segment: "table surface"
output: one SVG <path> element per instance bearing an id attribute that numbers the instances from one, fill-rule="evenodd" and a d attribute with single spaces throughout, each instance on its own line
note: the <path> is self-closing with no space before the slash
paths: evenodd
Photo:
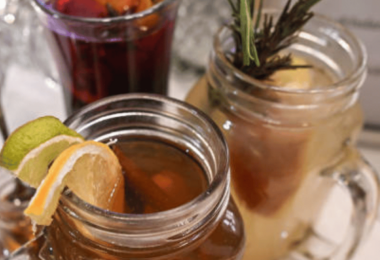
<path id="1" fill-rule="evenodd" d="M 13 130 L 18 126 L 23 123 L 34 118 L 45 115 L 53 115 L 63 120 L 65 116 L 63 108 L 63 104 L 61 91 L 58 85 L 32 70 L 26 69 L 17 65 L 13 65 L 8 69 L 2 99 L 5 110 L 5 116 L 10 129 Z M 364 131 L 360 143 L 360 149 L 367 160 L 380 172 L 380 133 Z M 368 237 L 352 260 L 376 260 L 380 259 L 380 252 L 378 248 L 380 244 L 380 221 L 377 221 Z M 170 95 L 179 99 L 183 99 L 189 89 L 198 78 L 193 75 L 186 75 L 179 73 L 172 73 L 170 83 Z"/>

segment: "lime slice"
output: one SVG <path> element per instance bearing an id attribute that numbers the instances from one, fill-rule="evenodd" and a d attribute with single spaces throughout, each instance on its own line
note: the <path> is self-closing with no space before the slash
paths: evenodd
<path id="1" fill-rule="evenodd" d="M 85 142 L 71 146 L 60 154 L 52 164 L 46 177 L 38 188 L 28 207 L 25 212 L 37 225 L 50 225 L 52 217 L 57 207 L 61 193 L 66 185 L 79 197 L 83 200 L 98 207 L 116 212 L 123 212 L 124 208 L 124 180 L 121 167 L 118 159 L 110 148 L 105 144 L 93 141 L 85 141 Z"/>
<path id="2" fill-rule="evenodd" d="M 6 141 L 0 153 L 0 166 L 6 168 L 23 181 L 36 188 L 41 182 L 46 175 L 48 167 L 55 158 L 64 150 L 70 146 L 77 143 L 83 142 L 83 137 L 63 124 L 59 119 L 51 116 L 45 116 L 27 123 L 15 130 Z"/>

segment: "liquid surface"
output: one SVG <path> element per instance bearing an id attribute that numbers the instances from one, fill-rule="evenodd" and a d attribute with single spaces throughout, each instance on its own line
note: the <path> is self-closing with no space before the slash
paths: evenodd
<path id="1" fill-rule="evenodd" d="M 42 4 L 59 12 L 68 15 L 89 18 L 100 18 L 120 16 L 127 15 L 140 12 L 145 10 L 162 1 L 163 0 L 49 0 Z"/>
<path id="2" fill-rule="evenodd" d="M 184 152 L 177 148 L 161 142 L 141 141 L 136 141 L 118 143 L 114 148 L 123 168 L 125 180 L 126 213 L 141 214 L 153 213 L 168 210 L 182 205 L 194 199 L 206 190 L 208 183 L 205 174 L 199 164 Z"/>
<path id="3" fill-rule="evenodd" d="M 282 88 L 295 90 L 297 89 L 301 89 L 305 90 L 310 89 L 322 89 L 331 86 L 337 79 L 336 75 L 325 69 L 321 63 L 316 61 L 304 58 L 299 56 L 293 55 L 292 65 L 311 65 L 313 68 L 309 68 L 290 70 L 280 70 L 274 73 L 269 79 L 264 82 L 270 85 L 278 86 Z"/>

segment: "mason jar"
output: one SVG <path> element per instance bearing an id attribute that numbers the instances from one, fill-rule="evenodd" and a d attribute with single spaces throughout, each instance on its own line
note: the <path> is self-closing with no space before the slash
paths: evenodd
<path id="1" fill-rule="evenodd" d="M 159 142 L 176 146 L 201 167 L 208 184 L 205 191 L 189 202 L 173 209 L 156 213 L 142 214 L 124 214 L 112 212 L 95 207 L 83 201 L 68 190 L 63 194 L 51 225 L 47 227 L 36 237 L 13 254 L 9 259 L 73 259 L 188 259 L 241 259 L 245 243 L 244 229 L 241 217 L 230 195 L 230 183 L 228 149 L 221 132 L 212 121 L 201 112 L 189 105 L 163 96 L 143 94 L 127 94 L 108 98 L 92 104 L 79 111 L 65 121 L 66 125 L 89 139 L 105 142 L 119 143 L 130 140 L 139 140 Z M 186 171 L 185 166 L 178 174 Z"/>
<path id="2" fill-rule="evenodd" d="M 374 171 L 362 158 L 356 146 L 356 140 L 363 123 L 362 111 L 358 102 L 359 92 L 366 76 L 366 52 L 361 42 L 341 25 L 321 16 L 316 16 L 299 32 L 295 43 L 283 52 L 291 52 L 294 58 L 303 63 L 312 64 L 312 68 L 278 72 L 275 80 L 260 81 L 238 70 L 225 55 L 234 50 L 235 43 L 231 30 L 225 26 L 216 33 L 206 75 L 202 77 L 189 93 L 186 100 L 208 114 L 222 130 L 230 149 L 230 155 L 232 194 L 244 220 L 247 242 L 244 259 L 276 260 L 281 259 L 349 259 L 354 253 L 375 219 L 379 200 L 379 181 Z M 345 209 L 343 216 L 331 215 L 328 220 L 321 217 L 331 190 L 341 186 L 352 198 L 353 210 Z M 321 227 L 323 221 L 329 221 L 330 226 L 335 227 L 336 222 L 348 222 L 341 238 L 332 238 Z M 265 11 L 276 18 L 280 12 Z M 284 80 L 290 77 L 294 80 Z"/>

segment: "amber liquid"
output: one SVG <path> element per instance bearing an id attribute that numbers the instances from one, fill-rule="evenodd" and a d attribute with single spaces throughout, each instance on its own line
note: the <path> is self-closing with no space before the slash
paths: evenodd
<path id="1" fill-rule="evenodd" d="M 173 146 L 163 144 L 165 143 L 140 140 L 141 141 L 130 141 L 117 145 L 126 158 L 135 164 L 140 170 L 138 178 L 132 177 L 126 169 L 124 169 L 125 183 L 125 198 L 126 200 L 125 213 L 139 214 L 143 214 L 159 212 L 171 209 L 182 205 L 192 200 L 206 190 L 208 182 L 202 168 L 195 160 L 193 160 L 181 151 Z M 156 194 L 149 194 L 154 187 L 162 191 L 162 196 L 153 196 Z M 136 183 L 141 180 L 146 183 Z M 165 157 L 157 156 L 158 155 L 165 155 Z M 123 158 L 118 159 L 123 161 Z"/>
<path id="2" fill-rule="evenodd" d="M 345 144 L 354 141 L 357 134 L 362 124 L 362 114 L 358 104 L 340 113 L 309 125 L 293 127 L 284 125 L 275 125 L 258 117 L 242 117 L 219 104 L 215 105 L 211 101 L 209 89 L 212 88 L 203 77 L 188 96 L 187 101 L 193 104 L 209 114 L 224 132 L 230 149 L 232 184 L 232 194 L 243 217 L 247 239 L 246 251 L 243 259 L 276 260 L 288 256 L 293 250 L 304 254 L 308 252 L 305 246 L 309 238 L 314 235 L 313 224 L 318 218 L 318 214 L 331 188 L 321 177 L 323 170 L 334 165 L 345 152 Z M 305 83 L 317 89 L 319 82 L 322 86 L 334 80 L 321 69 L 314 68 L 311 74 L 304 76 L 310 81 Z M 294 81 L 302 77 L 295 72 L 291 72 Z M 297 82 L 298 85 L 304 85 L 305 82 Z"/>
<path id="3" fill-rule="evenodd" d="M 192 156 L 191 152 L 184 152 L 186 150 L 159 140 L 147 140 L 143 138 L 129 139 L 119 141 L 116 145 L 116 153 L 121 161 L 126 160 L 130 161 L 138 171 L 138 179 L 125 169 L 125 213 L 136 214 L 146 214 L 163 211 L 185 204 L 200 195 L 208 187 L 209 181 L 199 163 Z M 234 203 L 231 200 L 224 217 L 208 236 L 201 239 L 197 242 L 192 242 L 182 250 L 169 253 L 171 248 L 167 249 L 169 255 L 156 255 L 148 252 L 144 255 L 140 250 L 138 258 L 132 250 L 126 251 L 119 247 L 110 245 L 105 246 L 100 243 L 88 241 L 80 234 L 67 225 L 71 221 L 58 212 L 51 226 L 46 229 L 44 238 L 36 241 L 35 245 L 40 259 L 63 259 L 67 260 L 90 259 L 108 259 L 112 260 L 127 259 L 162 259 L 185 260 L 241 259 L 242 252 L 244 245 L 244 234 L 242 220 Z M 162 193 L 155 191 L 157 187 Z M 118 154 L 121 150 L 122 154 Z"/>

